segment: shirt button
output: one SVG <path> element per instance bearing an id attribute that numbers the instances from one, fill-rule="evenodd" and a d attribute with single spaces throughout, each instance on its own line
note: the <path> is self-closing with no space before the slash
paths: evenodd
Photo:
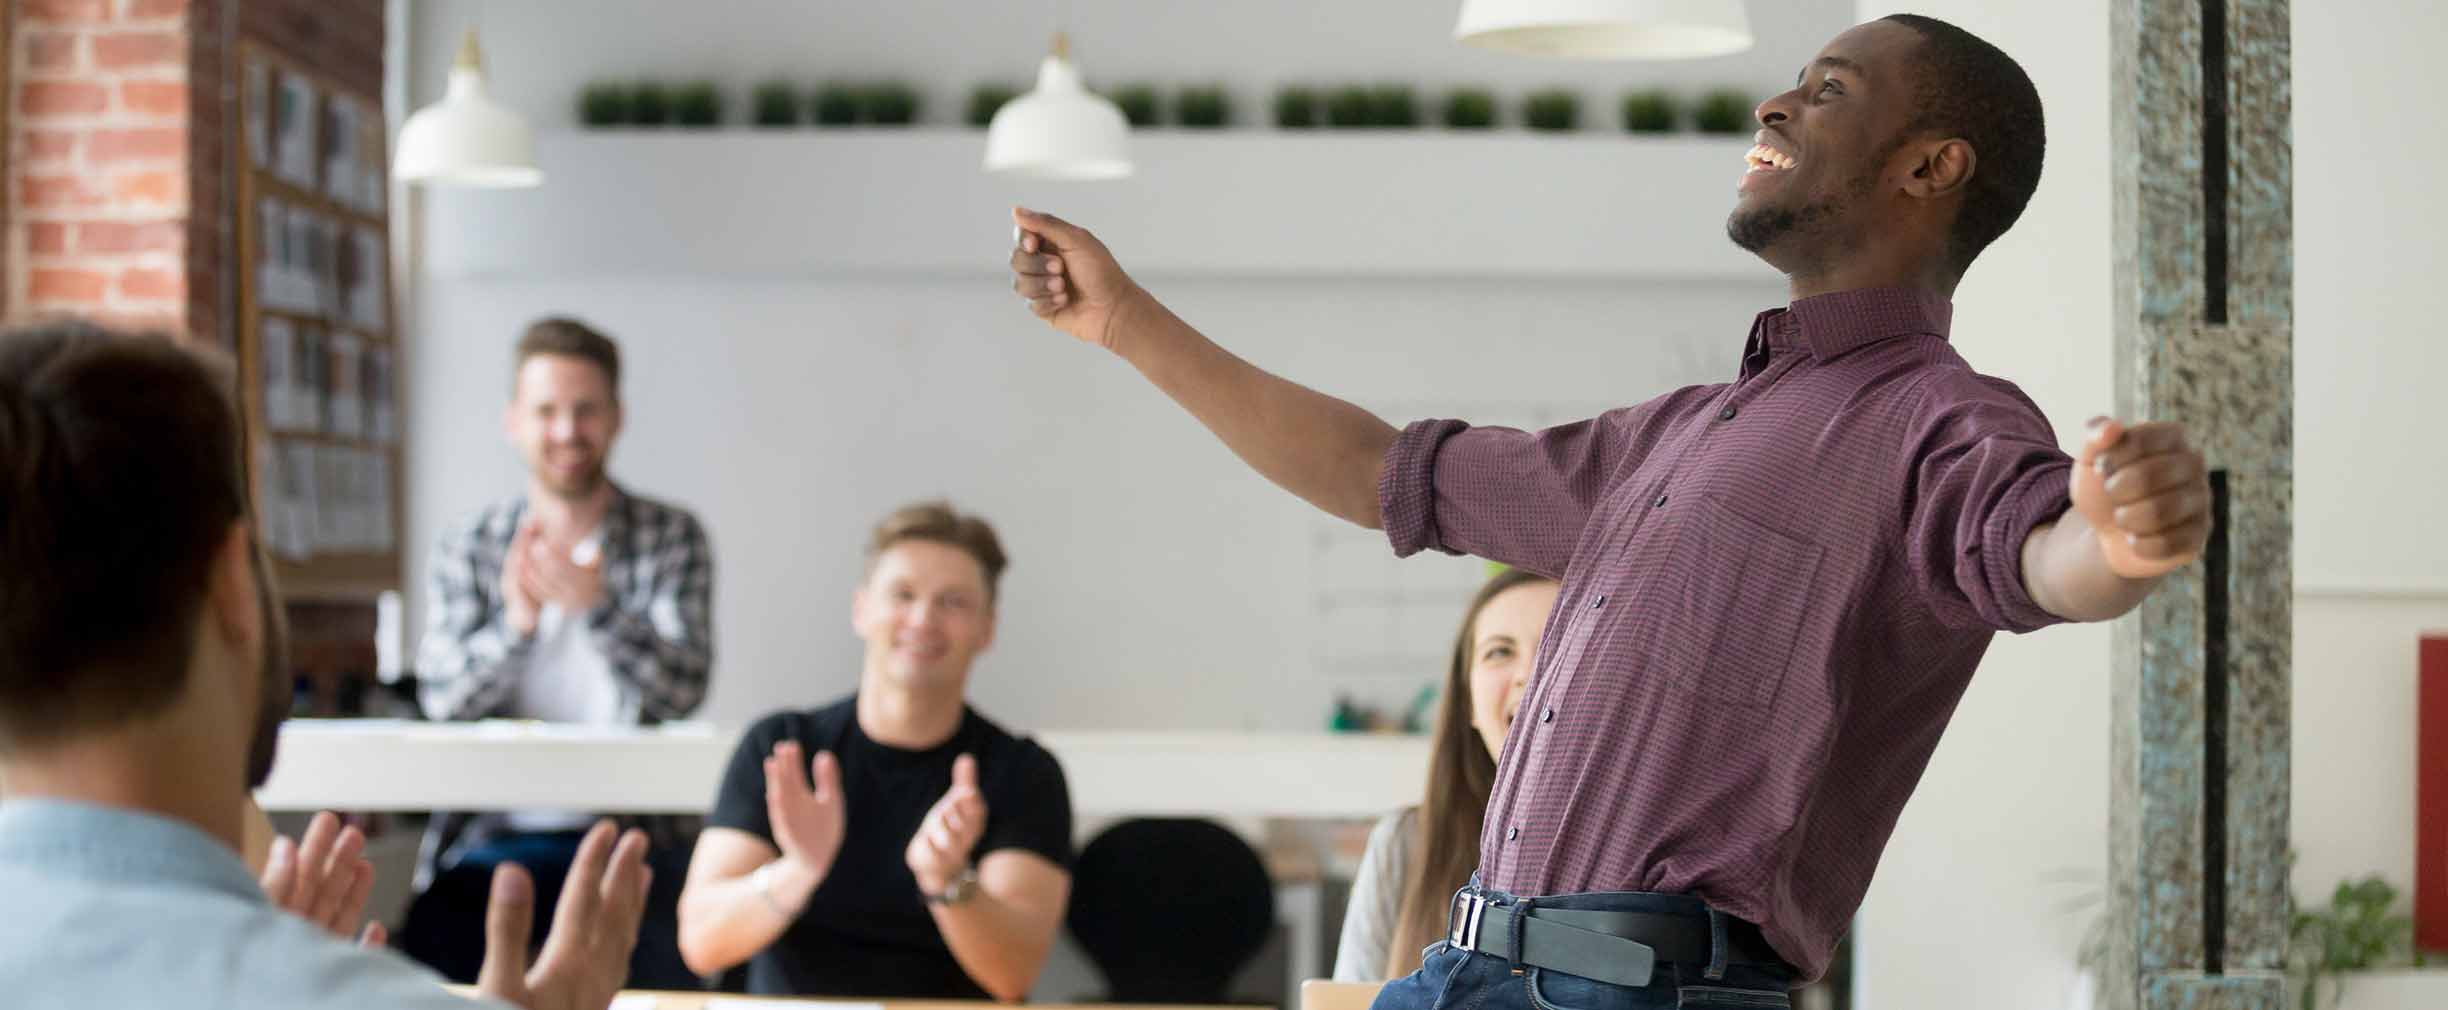
<path id="1" fill-rule="evenodd" d="M 1668 496 L 1662 493 L 1653 501 L 1653 507 L 1658 508 L 1662 508 L 1666 506 L 1668 502 Z"/>
<path id="2" fill-rule="evenodd" d="M 1606 594 L 1600 594 L 1593 599 L 1591 606 L 1593 610 L 1601 608 L 1607 600 Z"/>
<path id="3" fill-rule="evenodd" d="M 1720 411 L 1719 418 L 1722 421 L 1731 421 L 1736 417 L 1738 412 L 1736 407 L 1729 405 Z"/>
<path id="4" fill-rule="evenodd" d="M 1555 714 L 1552 707 L 1548 707 L 1543 710 L 1541 717 L 1541 723 L 1551 723 Z"/>
<path id="5" fill-rule="evenodd" d="M 1513 827 L 1508 830 L 1507 839 L 1509 841 L 1517 839 L 1519 835 L 1519 827 Z"/>

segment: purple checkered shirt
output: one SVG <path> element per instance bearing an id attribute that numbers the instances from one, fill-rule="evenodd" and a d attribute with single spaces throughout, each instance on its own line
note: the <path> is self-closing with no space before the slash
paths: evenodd
<path id="1" fill-rule="evenodd" d="M 1480 874 L 1485 885 L 1520 896 L 1618 890 L 1689 893 L 1760 925 L 1778 952 L 1813 979 L 1821 975 L 1871 879 L 1883 846 L 1995 630 L 2030 631 L 2057 621 L 2028 597 L 2021 580 L 2020 548 L 2031 531 L 2067 509 L 2070 466 L 2041 410 L 2010 383 L 1976 373 L 1946 342 L 1951 304 L 1907 289 L 1872 289 L 1809 298 L 1755 317 L 1736 382 L 1681 389 L 1640 405 L 1533 433 L 1435 419 L 1411 424 L 1386 457 L 1379 488 L 1383 524 L 1397 553 L 1462 552 L 1561 578 L 1563 589 L 1543 635 L 1535 673 L 1503 751 L 1481 841 Z"/>

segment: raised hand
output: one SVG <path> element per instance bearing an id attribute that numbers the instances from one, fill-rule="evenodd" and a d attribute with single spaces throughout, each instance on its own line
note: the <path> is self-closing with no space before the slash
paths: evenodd
<path id="1" fill-rule="evenodd" d="M 976 761 L 972 755 L 962 754 L 954 761 L 952 786 L 925 815 L 904 856 L 922 891 L 931 895 L 943 892 L 969 866 L 972 852 L 982 835 L 989 811 L 978 783 Z"/>
<path id="2" fill-rule="evenodd" d="M 572 560 L 573 545 L 540 533 L 530 544 L 525 573 L 530 591 L 540 601 L 558 604 L 567 615 L 582 615 L 592 610 L 603 596 L 603 578 L 599 555 L 582 564 Z"/>
<path id="3" fill-rule="evenodd" d="M 838 762 L 829 751 L 820 751 L 811 762 L 804 760 L 802 746 L 794 741 L 780 742 L 765 760 L 767 814 L 775 841 L 786 860 L 793 861 L 809 879 L 821 880 L 827 874 L 841 846 L 846 824 L 846 805 L 841 786 Z M 804 778 L 800 768 L 809 769 Z"/>
<path id="4" fill-rule="evenodd" d="M 1015 207 L 1013 215 L 1017 239 L 1011 258 L 1014 290 L 1026 299 L 1032 312 L 1061 331 L 1083 341 L 1116 351 L 1113 321 L 1118 309 L 1144 294 L 1094 235 L 1057 217 Z"/>
<path id="5" fill-rule="evenodd" d="M 534 882 L 523 868 L 508 862 L 495 869 L 486 919 L 486 952 L 476 985 L 480 993 L 530 1010 L 603 1010 L 624 985 L 644 908 L 651 871 L 643 864 L 648 842 L 642 831 L 631 830 L 614 842 L 616 831 L 609 821 L 599 821 L 587 834 L 565 879 L 549 936 L 531 967 L 526 954 L 534 917 Z"/>
<path id="6" fill-rule="evenodd" d="M 354 936 L 362 947 L 379 947 L 387 943 L 387 934 L 380 922 L 366 922 L 360 927 L 375 874 L 371 861 L 364 857 L 365 835 L 355 826 L 342 827 L 339 818 L 330 812 L 320 812 L 313 819 L 299 844 L 282 835 L 274 837 L 260 884 L 271 903 L 297 915 L 346 941 Z"/>
<path id="7" fill-rule="evenodd" d="M 541 523 L 531 519 L 515 532 L 504 561 L 498 590 L 504 602 L 506 622 L 513 631 L 522 638 L 535 632 L 543 600 L 535 588 L 530 568 L 534 545 L 542 539 Z"/>
<path id="8" fill-rule="evenodd" d="M 2188 564 L 2200 556 L 2211 532 L 2211 499 L 2203 453 L 2189 444 L 2182 426 L 2172 422 L 2151 422 L 2127 426 L 2114 419 L 2096 419 L 2077 459 L 2071 492 L 2074 507 L 2095 532 L 2110 571 L 2129 579 L 2152 578 Z"/>

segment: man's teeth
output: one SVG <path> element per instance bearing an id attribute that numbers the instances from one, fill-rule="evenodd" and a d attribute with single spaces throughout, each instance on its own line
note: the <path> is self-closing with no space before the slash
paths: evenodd
<path id="1" fill-rule="evenodd" d="M 1756 170 L 1763 167 L 1775 170 L 1787 170 L 1792 168 L 1798 163 L 1794 158 L 1765 145 L 1755 145 L 1746 155 L 1747 164 Z"/>

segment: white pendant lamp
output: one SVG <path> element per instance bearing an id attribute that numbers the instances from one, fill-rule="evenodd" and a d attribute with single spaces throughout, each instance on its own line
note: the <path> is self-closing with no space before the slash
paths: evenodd
<path id="1" fill-rule="evenodd" d="M 1031 178 L 1075 181 L 1119 179 L 1133 174 L 1127 148 L 1128 122 L 1115 104 L 1086 90 L 1075 66 L 1069 61 L 1067 37 L 1058 32 L 1040 69 L 1035 89 L 1005 103 L 994 115 L 989 126 L 984 162 L 986 171 Z"/>
<path id="2" fill-rule="evenodd" d="M 394 174 L 403 181 L 490 188 L 534 187 L 542 182 L 543 174 L 534 162 L 532 133 L 523 119 L 487 97 L 478 40 L 472 28 L 466 35 L 449 75 L 445 98 L 412 114 L 402 127 L 395 151 Z"/>
<path id="3" fill-rule="evenodd" d="M 1684 59 L 1723 55 L 1747 50 L 1753 42 L 1742 0 L 1464 0 L 1455 31 L 1456 40 L 1485 48 L 1525 55 L 1578 59 Z"/>

